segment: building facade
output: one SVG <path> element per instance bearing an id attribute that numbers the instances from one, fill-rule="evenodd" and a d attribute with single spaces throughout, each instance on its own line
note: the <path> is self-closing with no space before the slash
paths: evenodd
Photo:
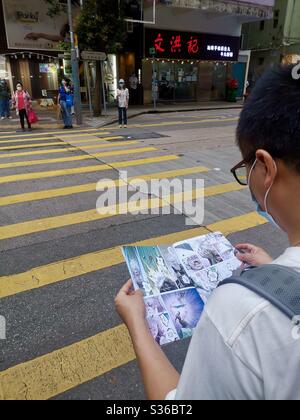
<path id="1" fill-rule="evenodd" d="M 241 37 L 242 25 L 247 22 L 255 22 L 262 19 L 267 20 L 273 17 L 273 0 L 250 1 L 186 0 L 163 0 L 157 5 L 155 22 L 145 24 L 145 40 L 144 57 L 142 71 L 145 103 L 150 103 L 155 96 L 158 101 L 165 102 L 224 100 L 226 95 L 226 86 L 231 79 L 237 79 L 239 83 L 239 96 L 243 97 L 249 61 L 249 53 L 241 50 Z M 145 11 L 145 21 L 152 21 L 152 9 L 150 5 Z"/>
<path id="2" fill-rule="evenodd" d="M 51 19 L 47 14 L 47 5 L 44 1 L 34 0 L 1 0 L 0 3 L 0 64 L 2 71 L 0 77 L 4 77 L 8 79 L 13 90 L 17 81 L 21 81 L 34 98 L 42 98 L 51 100 L 57 92 L 60 74 L 70 74 L 71 70 L 69 57 L 64 57 L 61 53 L 60 42 L 64 42 L 68 32 L 68 18 L 64 15 Z"/>
<path id="3" fill-rule="evenodd" d="M 251 81 L 255 82 L 268 67 L 281 62 L 298 62 L 300 58 L 300 2 L 296 0 L 276 0 L 275 2 L 273 19 L 269 20 L 245 24 L 243 27 L 243 47 L 247 49 L 251 50 L 250 77 Z"/>
<path id="4" fill-rule="evenodd" d="M 154 98 L 162 102 L 169 102 L 223 100 L 226 94 L 226 86 L 231 79 L 237 79 L 239 83 L 239 97 L 243 95 L 249 62 L 249 52 L 241 50 L 241 32 L 243 23 L 272 19 L 274 0 L 156 0 L 155 15 L 153 5 L 155 0 L 123 0 L 128 7 L 127 37 L 122 51 L 116 55 L 110 55 L 103 65 L 103 77 L 107 103 L 114 106 L 118 78 L 123 78 L 131 90 L 132 104 L 150 104 Z M 13 89 L 18 80 L 22 81 L 34 98 L 44 101 L 55 97 L 60 79 L 63 75 L 71 76 L 70 56 L 61 50 L 61 43 L 68 42 L 68 20 L 66 14 L 62 14 L 54 19 L 49 18 L 47 6 L 43 0 L 0 0 L 0 76 L 8 79 Z M 88 100 L 88 86 L 92 94 L 95 84 L 95 63 L 91 62 L 86 63 L 80 62 L 81 87 L 83 100 Z M 74 15 L 80 11 L 78 2 L 78 8 L 74 10 Z M 290 40 L 295 35 L 291 31 Z"/>

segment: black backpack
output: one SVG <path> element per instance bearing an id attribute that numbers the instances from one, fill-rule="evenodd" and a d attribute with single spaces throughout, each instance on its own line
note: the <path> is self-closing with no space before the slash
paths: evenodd
<path id="1" fill-rule="evenodd" d="M 271 303 L 289 318 L 293 320 L 300 316 L 300 274 L 294 270 L 283 266 L 270 264 L 244 271 L 238 278 L 234 276 L 220 283 L 219 287 L 228 284 L 238 284 L 254 292 Z"/>

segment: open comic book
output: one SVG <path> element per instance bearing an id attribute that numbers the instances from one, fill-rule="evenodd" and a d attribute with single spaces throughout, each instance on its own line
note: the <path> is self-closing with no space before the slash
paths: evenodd
<path id="1" fill-rule="evenodd" d="M 231 276 L 242 265 L 235 255 L 235 249 L 220 231 L 203 236 L 177 243 L 172 246 L 129 246 L 123 247 L 123 253 L 128 266 L 135 290 L 140 289 L 144 292 L 147 319 L 151 332 L 158 343 L 162 345 L 182 339 L 190 337 L 197 325 L 204 307 L 211 293 L 221 281 Z"/>

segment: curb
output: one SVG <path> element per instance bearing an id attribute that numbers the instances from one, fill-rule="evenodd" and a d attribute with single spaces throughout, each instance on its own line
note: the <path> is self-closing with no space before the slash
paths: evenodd
<path id="1" fill-rule="evenodd" d="M 130 119 L 138 117 L 144 115 L 158 114 L 177 113 L 191 112 L 204 111 L 225 110 L 243 109 L 243 104 L 240 105 L 234 105 L 226 107 L 222 106 L 218 107 L 192 108 L 183 109 L 169 110 L 147 110 L 135 113 L 135 114 L 128 115 L 128 119 Z M 103 127 L 112 125 L 118 123 L 118 118 L 114 119 L 110 120 L 112 121 L 102 123 L 97 127 Z"/>

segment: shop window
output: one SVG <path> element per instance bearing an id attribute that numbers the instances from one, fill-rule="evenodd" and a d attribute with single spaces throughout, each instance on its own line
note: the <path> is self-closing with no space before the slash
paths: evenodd
<path id="1" fill-rule="evenodd" d="M 168 62 L 164 63 L 158 63 L 158 67 L 156 73 L 158 82 L 159 100 L 164 101 L 197 101 L 197 96 L 198 70 L 198 65 L 194 63 L 179 62 L 179 63 Z"/>

